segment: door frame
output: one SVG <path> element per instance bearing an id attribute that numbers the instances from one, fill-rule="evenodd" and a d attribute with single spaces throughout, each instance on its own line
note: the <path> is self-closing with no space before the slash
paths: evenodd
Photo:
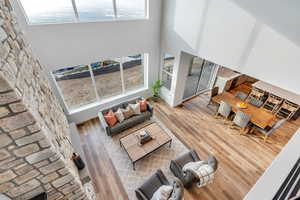
<path id="1" fill-rule="evenodd" d="M 219 65 L 214 63 L 214 65 L 212 66 L 214 69 L 214 70 L 210 78 L 209 83 L 209 87 L 206 89 L 199 91 L 198 92 L 199 85 L 199 81 L 200 81 L 203 70 L 204 63 L 208 60 L 204 59 L 203 60 L 202 66 L 198 81 L 197 86 L 197 88 L 195 94 L 191 96 L 186 98 L 182 97 L 182 103 L 187 101 L 198 96 L 203 93 L 212 89 L 216 80 L 218 71 L 220 66 Z M 185 85 L 187 81 L 188 80 L 186 80 Z M 197 57 L 196 55 L 195 57 Z M 211 62 L 210 60 L 209 62 Z"/>

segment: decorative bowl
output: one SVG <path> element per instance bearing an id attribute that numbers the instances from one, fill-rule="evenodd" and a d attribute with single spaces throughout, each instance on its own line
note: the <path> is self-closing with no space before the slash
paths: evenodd
<path id="1" fill-rule="evenodd" d="M 247 108 L 247 104 L 244 102 L 241 102 L 237 103 L 237 106 L 242 109 L 243 109 Z"/>

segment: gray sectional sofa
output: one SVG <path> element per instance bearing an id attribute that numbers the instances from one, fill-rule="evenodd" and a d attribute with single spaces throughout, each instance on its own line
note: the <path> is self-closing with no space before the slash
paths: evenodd
<path id="1" fill-rule="evenodd" d="M 112 127 L 109 127 L 104 118 L 104 115 L 111 109 L 115 112 L 119 108 L 126 108 L 129 103 L 132 104 L 136 103 L 136 100 L 140 100 L 144 98 L 141 97 L 140 97 L 133 99 L 114 106 L 109 108 L 105 108 L 105 109 L 99 111 L 98 116 L 101 124 L 105 131 L 106 131 L 107 135 L 112 136 L 117 134 L 125 130 L 143 122 L 147 120 L 150 120 L 153 114 L 153 109 L 151 105 L 149 104 L 148 103 L 147 110 L 142 112 L 140 115 L 136 115 L 131 117 L 130 118 L 125 120 L 121 123 L 119 122 Z"/>

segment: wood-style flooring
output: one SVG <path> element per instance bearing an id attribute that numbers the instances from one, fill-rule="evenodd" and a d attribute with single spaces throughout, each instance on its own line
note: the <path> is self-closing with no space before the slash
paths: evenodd
<path id="1" fill-rule="evenodd" d="M 266 143 L 257 135 L 240 136 L 238 130 L 232 129 L 221 119 L 216 119 L 213 117 L 214 109 L 206 106 L 207 102 L 203 97 L 197 97 L 184 103 L 182 107 L 171 108 L 163 102 L 160 102 L 155 105 L 155 116 L 163 122 L 188 148 L 196 150 L 202 159 L 206 159 L 211 154 L 216 156 L 219 162 L 219 167 L 214 182 L 206 187 L 200 188 L 195 188 L 185 191 L 184 200 L 241 200 L 251 188 L 276 156 L 300 126 L 300 119 L 292 122 L 287 122 L 272 135 Z M 99 128 L 100 124 L 98 119 L 92 119 L 78 126 L 82 141 L 82 146 L 87 159 L 87 165 L 90 171 L 97 195 L 99 200 L 119 200 L 128 199 L 119 177 L 98 135 L 100 132 Z"/>

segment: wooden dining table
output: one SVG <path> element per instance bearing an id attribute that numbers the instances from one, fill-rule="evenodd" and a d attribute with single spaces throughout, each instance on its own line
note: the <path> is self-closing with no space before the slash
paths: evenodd
<path id="1" fill-rule="evenodd" d="M 262 108 L 257 107 L 246 102 L 246 107 L 244 108 L 240 108 L 238 104 L 245 101 L 240 100 L 232 94 L 228 92 L 224 92 L 213 97 L 212 100 L 218 103 L 222 101 L 226 102 L 232 106 L 232 111 L 236 113 L 239 110 L 247 114 L 251 117 L 251 123 L 261 128 L 265 129 L 265 128 L 273 126 L 276 121 L 276 116 L 272 113 L 267 111 Z"/>

